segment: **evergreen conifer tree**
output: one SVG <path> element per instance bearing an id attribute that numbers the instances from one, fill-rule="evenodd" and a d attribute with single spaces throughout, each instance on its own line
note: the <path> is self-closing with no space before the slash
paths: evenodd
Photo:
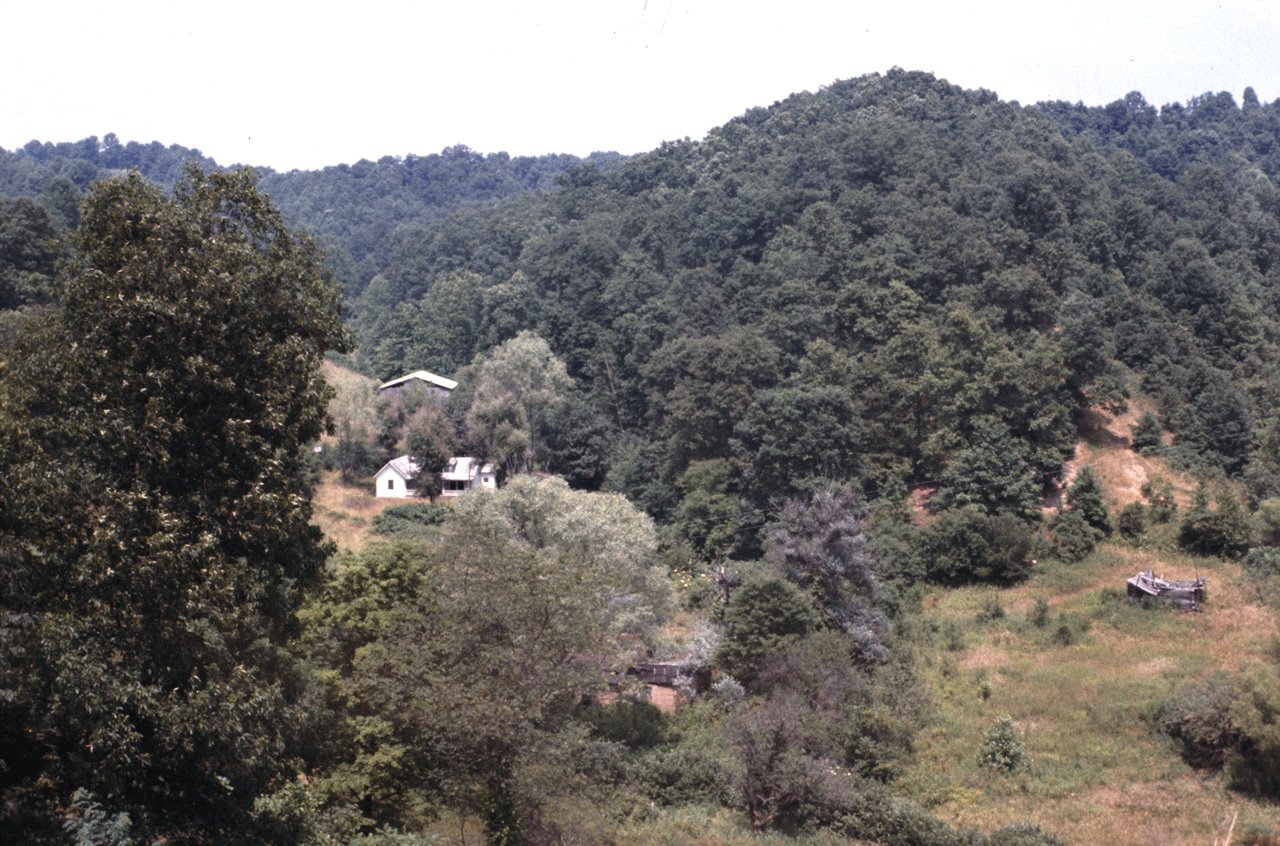
<path id="1" fill-rule="evenodd" d="M 1103 500 L 1101 484 L 1091 467 L 1085 466 L 1079 471 L 1066 495 L 1066 502 L 1069 509 L 1077 512 L 1087 524 L 1101 533 L 1104 537 L 1110 534 L 1112 530 L 1111 520 Z"/>

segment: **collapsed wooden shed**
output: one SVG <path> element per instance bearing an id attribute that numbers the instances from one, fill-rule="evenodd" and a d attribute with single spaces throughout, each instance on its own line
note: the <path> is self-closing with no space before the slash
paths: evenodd
<path id="1" fill-rule="evenodd" d="M 1206 588 L 1206 581 L 1202 576 L 1195 579 L 1172 580 L 1155 577 L 1152 571 L 1148 570 L 1137 574 L 1127 580 L 1127 594 L 1131 601 L 1152 600 L 1166 602 L 1177 605 L 1185 610 L 1199 611 L 1204 599 Z"/>

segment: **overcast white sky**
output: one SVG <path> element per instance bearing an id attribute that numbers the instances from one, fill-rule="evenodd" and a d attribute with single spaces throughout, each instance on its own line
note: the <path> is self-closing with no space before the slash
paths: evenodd
<path id="1" fill-rule="evenodd" d="M 13 150 L 30 140 L 69 141 L 114 132 L 122 139 L 197 147 L 220 162 L 308 169 L 386 155 L 429 154 L 458 143 L 482 152 L 587 154 L 598 149 L 637 153 L 685 136 L 696 138 L 748 109 L 843 79 L 897 67 L 928 71 L 966 88 L 984 87 L 1025 104 L 1053 98 L 1102 106 L 1136 89 L 1157 106 L 1208 91 L 1230 91 L 1238 100 L 1250 84 L 1264 103 L 1280 97 L 1280 0 L 1213 2 L 1080 0 L 1052 5 L 1023 2 L 940 2 L 824 0 L 525 0 L 312 2 L 147 0 L 43 0 L 9 5 L 0 64 L 0 147 Z"/>

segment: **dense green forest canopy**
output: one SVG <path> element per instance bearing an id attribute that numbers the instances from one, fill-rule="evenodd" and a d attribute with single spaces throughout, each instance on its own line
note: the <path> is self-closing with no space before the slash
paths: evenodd
<path id="1" fill-rule="evenodd" d="M 1135 92 L 1102 108 L 1059 102 L 1022 106 L 921 73 L 896 70 L 845 81 L 743 114 L 699 141 L 672 142 L 639 157 L 483 156 L 467 149 L 259 177 L 289 219 L 323 240 L 359 341 L 358 366 L 379 379 L 420 368 L 450 374 L 525 330 L 544 338 L 576 382 L 576 412 L 537 459 L 549 468 L 574 464 L 582 484 L 608 483 L 667 519 L 703 474 L 685 475 L 698 462 L 723 461 L 722 492 L 758 506 L 827 478 L 861 477 L 874 488 L 900 483 L 937 489 L 937 504 L 1026 514 L 1071 447 L 1071 415 L 1089 404 L 1118 405 L 1134 389 L 1156 399 L 1162 423 L 1176 434 L 1183 458 L 1248 476 L 1259 499 L 1277 492 L 1275 369 L 1280 259 L 1280 103 L 1262 104 L 1252 91 L 1203 95 L 1156 109 Z M 199 151 L 107 138 L 0 153 L 0 192 L 40 197 L 52 220 L 67 220 L 66 190 L 84 187 L 108 170 L 130 166 L 163 183 Z M 30 294 L 8 293 L 10 304 L 39 299 L 40 278 L 24 270 Z"/>
<path id="2" fill-rule="evenodd" d="M 585 159 L 567 154 L 513 157 L 504 152 L 484 155 L 458 144 L 437 154 L 384 157 L 310 171 L 277 172 L 269 168 L 259 169 L 259 187 L 271 197 L 291 224 L 307 228 L 327 249 L 331 266 L 350 294 L 358 293 L 366 282 L 394 259 L 402 243 L 418 238 L 423 227 L 442 221 L 450 212 L 526 192 L 550 190 L 556 177 L 571 167 L 589 163 L 609 170 L 626 158 L 616 153 L 595 153 Z M 196 148 L 131 141 L 122 145 L 113 133 L 99 140 L 95 135 L 77 142 L 56 143 L 32 141 L 17 151 L 0 151 L 0 195 L 41 197 L 56 180 L 69 180 L 79 192 L 108 175 L 134 169 L 158 185 L 171 186 L 189 162 L 208 170 L 219 165 Z"/>
<path id="3" fill-rule="evenodd" d="M 1134 390 L 1156 399 L 1162 422 L 1176 433 L 1183 458 L 1248 475 L 1260 498 L 1276 492 L 1276 454 L 1259 446 L 1275 423 L 1280 214 L 1280 104 L 1222 93 L 1156 109 L 1136 93 L 1103 108 L 1050 102 L 1026 107 L 921 74 L 897 70 L 833 84 L 742 115 L 699 141 L 670 142 L 607 173 L 588 165 L 570 170 L 552 193 L 459 212 L 411 242 L 351 305 L 363 368 L 377 377 L 464 360 L 528 329 L 545 338 L 618 436 L 619 450 L 602 474 L 661 518 L 669 518 L 697 480 L 685 474 L 702 461 L 728 460 L 724 490 L 758 506 L 824 478 L 859 476 L 876 488 L 899 482 L 937 490 L 935 504 L 1026 514 L 1073 444 L 1072 415 L 1090 404 L 1117 406 Z"/>

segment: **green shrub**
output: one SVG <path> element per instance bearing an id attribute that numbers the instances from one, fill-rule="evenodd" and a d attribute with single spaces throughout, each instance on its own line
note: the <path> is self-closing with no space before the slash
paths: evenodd
<path id="1" fill-rule="evenodd" d="M 78 788 L 73 795 L 71 809 L 65 814 L 64 829 L 77 846 L 134 846 L 140 842 L 134 833 L 130 815 L 126 812 L 110 813 L 97 802 L 94 793 Z"/>
<path id="2" fill-rule="evenodd" d="M 1067 846 L 1063 841 L 1050 833 L 1029 822 L 1019 822 L 992 832 L 987 841 L 988 846 Z"/>
<path id="3" fill-rule="evenodd" d="M 1082 560 L 1090 554 L 1103 536 L 1102 532 L 1090 524 L 1079 511 L 1071 510 L 1060 513 L 1053 523 L 1050 553 L 1053 557 L 1065 562 L 1074 563 Z"/>
<path id="4" fill-rule="evenodd" d="M 1036 628 L 1042 629 L 1047 626 L 1049 618 L 1049 605 L 1047 601 L 1044 597 L 1037 597 L 1036 601 L 1028 613 L 1028 622 Z"/>
<path id="5" fill-rule="evenodd" d="M 1280 576 L 1280 548 L 1272 547 L 1252 548 L 1245 557 L 1243 563 L 1246 570 L 1251 577 L 1262 579 Z"/>
<path id="6" fill-rule="evenodd" d="M 914 726 L 908 721 L 899 719 L 881 708 L 869 707 L 856 709 L 832 729 L 833 738 L 843 752 L 845 766 L 861 777 L 886 782 L 895 779 L 913 750 Z"/>
<path id="7" fill-rule="evenodd" d="M 998 719 L 986 733 L 983 744 L 979 752 L 979 761 L 981 765 L 1000 771 L 1011 772 L 1027 766 L 1027 760 L 1021 732 L 1015 727 L 1009 714 Z"/>
<path id="8" fill-rule="evenodd" d="M 1123 537 L 1132 540 L 1141 536 L 1147 527 L 1147 509 L 1140 502 L 1127 504 L 1117 515 L 1116 528 Z"/>
<path id="9" fill-rule="evenodd" d="M 714 754 L 703 748 L 681 745 L 651 751 L 638 760 L 630 769 L 630 778 L 648 798 L 659 804 L 669 806 L 696 803 L 719 804 L 727 799 L 729 787 L 729 775 L 724 765 Z"/>
<path id="10" fill-rule="evenodd" d="M 1181 547 L 1198 554 L 1233 558 L 1241 555 L 1250 547 L 1250 531 L 1246 518 L 1234 494 L 1227 490 L 1218 497 L 1217 509 L 1210 509 L 1206 492 L 1203 487 L 1196 492 L 1193 505 L 1180 525 L 1178 539 Z"/>
<path id="11" fill-rule="evenodd" d="M 1187 762 L 1196 767 L 1223 767 L 1229 753 L 1238 746 L 1240 737 L 1231 719 L 1231 708 L 1237 694 L 1235 685 L 1222 676 L 1216 677 L 1181 689 L 1159 706 L 1156 715 L 1157 724 L 1162 731 L 1179 743 L 1183 755 Z"/>
<path id="12" fill-rule="evenodd" d="M 1156 415 L 1149 411 L 1145 411 L 1131 428 L 1131 445 L 1134 450 L 1142 454 L 1149 454 L 1162 446 L 1162 428 Z"/>
<path id="13" fill-rule="evenodd" d="M 1234 788 L 1270 797 L 1280 796 L 1280 679 L 1274 669 L 1258 664 L 1237 679 L 1230 680 L 1221 675 L 1181 690 L 1160 706 L 1155 717 L 1162 731 L 1180 743 L 1185 759 L 1196 767 L 1226 767 Z"/>
<path id="14" fill-rule="evenodd" d="M 1112 524 L 1102 496 L 1102 485 L 1090 467 L 1086 466 L 1081 468 L 1067 492 L 1065 498 L 1068 511 L 1078 514 L 1090 526 L 1099 532 L 1104 537 L 1112 532 Z"/>
<path id="15" fill-rule="evenodd" d="M 1280 678 L 1274 669 L 1259 664 L 1252 667 L 1239 678 L 1236 697 L 1230 708 L 1231 725 L 1239 732 L 1240 739 L 1236 749 L 1228 756 L 1228 769 L 1235 787 L 1272 798 L 1280 797 Z"/>
<path id="16" fill-rule="evenodd" d="M 1001 603 L 998 595 L 993 595 L 985 598 L 983 602 L 983 607 L 978 616 L 978 622 L 983 623 L 996 621 L 1005 618 L 1005 611 Z"/>
<path id="17" fill-rule="evenodd" d="M 957 830 L 951 828 L 916 803 L 893 796 L 884 786 L 871 782 L 854 780 L 837 802 L 832 800 L 826 807 L 806 809 L 804 816 L 813 823 L 820 824 L 843 836 L 862 842 L 880 843 L 889 846 L 977 846 L 986 842 L 981 835 L 971 830 Z"/>
<path id="18" fill-rule="evenodd" d="M 788 582 L 777 578 L 764 578 L 748 581 L 735 591 L 725 611 L 725 632 L 719 643 L 715 660 L 720 667 L 738 679 L 748 683 L 754 679 L 764 659 L 798 641 L 818 626 L 819 621 L 807 596 Z"/>
<path id="19" fill-rule="evenodd" d="M 608 705 L 592 705 L 581 710 L 578 715 L 591 729 L 594 735 L 605 740 L 620 743 L 633 750 L 652 748 L 665 740 L 667 728 L 667 719 L 660 709 L 650 703 L 623 698 Z"/>
<path id="20" fill-rule="evenodd" d="M 929 562 L 927 575 L 931 581 L 954 585 L 977 582 L 1010 583 L 1025 579 L 1034 567 L 1030 557 L 1034 534 L 1026 523 L 1011 515 L 987 515 L 972 506 L 942 512 L 923 534 L 924 549 Z"/>
<path id="21" fill-rule="evenodd" d="M 408 503 L 387 508 L 373 518 L 370 529 L 373 533 L 385 536 L 409 536 L 420 534 L 429 527 L 441 524 L 450 512 L 450 507 L 442 504 L 420 503 Z"/>
<path id="22" fill-rule="evenodd" d="M 955 621 L 949 620 L 941 627 L 941 632 L 944 646 L 948 651 L 955 652 L 962 651 L 965 647 L 965 640 L 963 630 Z"/>
<path id="23" fill-rule="evenodd" d="M 1169 523 L 1177 514 L 1177 505 L 1173 495 L 1172 487 L 1165 481 L 1158 486 L 1149 480 L 1141 486 L 1141 492 L 1148 502 L 1150 519 L 1155 523 L 1160 524 Z"/>
<path id="24" fill-rule="evenodd" d="M 1068 624 L 1064 622 L 1058 627 L 1053 636 L 1053 642 L 1059 646 L 1070 646 L 1074 641 L 1074 633 Z"/>

